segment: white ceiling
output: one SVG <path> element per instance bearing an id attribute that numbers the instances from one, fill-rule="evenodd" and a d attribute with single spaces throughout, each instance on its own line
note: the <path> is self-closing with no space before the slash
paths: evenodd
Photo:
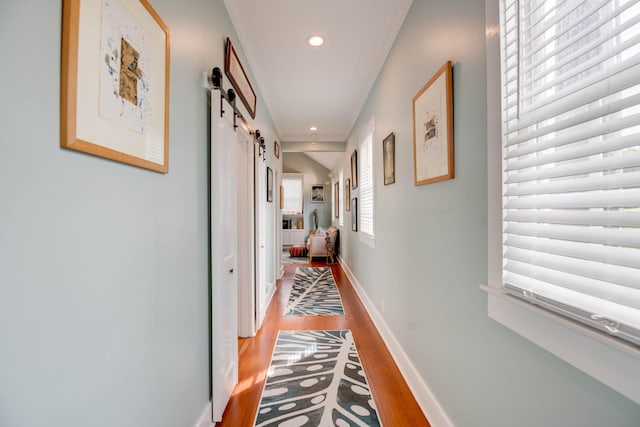
<path id="1" fill-rule="evenodd" d="M 320 1 L 302 0 L 224 0 L 256 81 L 251 83 L 259 86 L 281 141 L 288 142 L 320 141 L 327 142 L 345 142 L 362 106 L 386 58 L 399 29 L 413 0 L 324 0 Z M 318 33 L 324 36 L 325 44 L 317 49 L 306 44 L 308 36 Z M 319 129 L 312 133 L 309 129 L 313 124 Z"/>

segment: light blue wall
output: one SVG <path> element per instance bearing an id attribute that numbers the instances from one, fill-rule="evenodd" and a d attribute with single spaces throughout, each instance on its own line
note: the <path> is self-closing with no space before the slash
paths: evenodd
<path id="1" fill-rule="evenodd" d="M 4 427 L 137 426 L 193 427 L 209 400 L 207 169 L 208 117 L 207 94 L 203 86 L 203 72 L 216 65 L 223 67 L 223 38 L 230 34 L 246 69 L 248 65 L 221 0 L 150 1 L 171 30 L 170 151 L 169 174 L 165 175 L 59 148 L 61 2 L 4 0 L 0 4 L 0 160 L 0 425 Z M 275 132 L 258 91 L 258 117 L 254 123 L 272 142 Z"/>
<path id="2" fill-rule="evenodd" d="M 358 234 L 351 232 L 349 217 L 345 223 L 342 241 L 343 256 L 407 354 L 456 426 L 460 427 L 591 426 L 640 426 L 640 407 L 498 324 L 487 317 L 487 295 L 477 287 L 487 281 L 486 65 L 484 39 L 484 2 L 475 0 L 414 0 L 403 27 L 348 140 L 347 153 L 351 153 L 359 141 L 371 117 L 375 120 L 374 148 L 376 241 L 374 250 L 360 242 Z M 412 120 L 412 97 L 447 60 L 452 60 L 454 87 L 455 180 L 417 187 L 413 183 Z M 392 131 L 396 134 L 396 184 L 384 186 L 382 174 L 382 139 Z M 333 171 L 343 168 L 348 178 L 349 160 L 347 154 Z M 353 190 L 352 197 L 358 197 L 358 190 Z"/>
<path id="3" fill-rule="evenodd" d="M 332 214 L 332 188 L 329 177 L 330 171 L 322 165 L 303 153 L 284 153 L 283 160 L 284 173 L 300 173 L 304 174 L 304 205 L 303 209 L 304 217 L 304 227 L 307 232 L 314 227 L 312 216 L 314 209 L 318 209 L 318 220 L 319 226 L 325 228 L 331 226 Z M 324 203 L 311 203 L 311 184 L 324 184 Z"/>

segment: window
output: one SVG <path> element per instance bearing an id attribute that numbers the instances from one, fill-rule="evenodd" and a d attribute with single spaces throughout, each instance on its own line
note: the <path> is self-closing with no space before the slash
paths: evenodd
<path id="1" fill-rule="evenodd" d="M 590 0 L 575 2 L 540 0 L 501 0 L 503 168 L 502 185 L 503 274 L 502 285 L 505 292 L 634 344 L 640 344 L 640 3 L 630 0 Z"/>
<path id="2" fill-rule="evenodd" d="M 374 238 L 374 193 L 373 170 L 373 151 L 372 147 L 373 139 L 373 125 L 370 125 L 366 136 L 360 146 L 359 155 L 360 155 L 359 164 L 360 174 L 359 207 L 360 211 L 358 213 L 360 222 L 359 227 L 361 234 L 361 240 L 373 246 Z"/>
<path id="3" fill-rule="evenodd" d="M 339 174 L 338 185 L 338 207 L 339 225 L 342 226 L 344 225 L 344 196 L 342 193 L 344 190 L 344 179 L 343 170 L 341 170 Z"/>
<path id="4" fill-rule="evenodd" d="M 283 209 L 282 211 L 283 215 L 299 215 L 303 213 L 303 174 L 283 174 L 282 184 L 284 196 L 283 201 Z"/>

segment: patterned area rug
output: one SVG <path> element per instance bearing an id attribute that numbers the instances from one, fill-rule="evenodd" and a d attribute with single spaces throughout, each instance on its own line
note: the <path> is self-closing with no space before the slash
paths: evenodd
<path id="1" fill-rule="evenodd" d="M 338 330 L 336 331 L 280 331 L 277 340 L 254 426 L 381 426 L 377 412 L 350 330 Z"/>
<path id="2" fill-rule="evenodd" d="M 287 305 L 284 311 L 284 316 L 293 315 L 340 315 L 344 314 L 341 298 L 333 277 L 330 267 L 298 267 L 296 270 L 291 291 Z"/>

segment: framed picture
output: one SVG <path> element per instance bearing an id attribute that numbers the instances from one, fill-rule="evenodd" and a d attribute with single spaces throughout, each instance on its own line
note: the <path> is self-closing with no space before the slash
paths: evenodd
<path id="1" fill-rule="evenodd" d="M 227 38 L 225 48 L 225 73 L 231 82 L 240 98 L 247 109 L 251 117 L 255 120 L 257 98 L 246 73 L 229 38 Z"/>
<path id="2" fill-rule="evenodd" d="M 267 167 L 267 202 L 273 202 L 273 189 L 274 185 L 273 180 L 273 170 L 269 167 Z"/>
<path id="3" fill-rule="evenodd" d="M 351 225 L 352 231 L 356 232 L 358 231 L 358 227 L 357 222 L 358 224 L 357 205 L 357 198 L 353 198 L 352 200 L 351 198 Z"/>
<path id="4" fill-rule="evenodd" d="M 324 203 L 324 185 L 322 184 L 313 184 L 311 187 L 311 203 Z"/>
<path id="5" fill-rule="evenodd" d="M 384 181 L 384 185 L 387 185 L 395 183 L 395 137 L 392 131 L 383 141 L 383 161 Z"/>
<path id="6" fill-rule="evenodd" d="M 356 189 L 358 187 L 358 183 L 357 179 L 358 175 L 358 161 L 357 150 L 354 150 L 351 156 L 351 187 L 352 189 Z"/>
<path id="7" fill-rule="evenodd" d="M 345 201 L 345 207 L 346 211 L 350 211 L 350 192 L 351 188 L 350 185 L 350 180 L 351 179 L 347 178 L 344 185 L 345 189 L 344 199 Z"/>
<path id="8" fill-rule="evenodd" d="M 334 185 L 334 200 L 335 214 L 335 218 L 339 218 L 340 216 L 340 211 L 339 200 L 340 202 L 339 193 L 340 183 L 338 180 Z"/>
<path id="9" fill-rule="evenodd" d="M 416 186 L 442 181 L 454 178 L 453 123 L 452 86 L 452 66 L 449 60 L 413 98 L 414 168 L 414 182 Z"/>
<path id="10" fill-rule="evenodd" d="M 169 29 L 146 0 L 122 0 L 115 2 L 105 2 L 98 0 L 63 0 L 63 19 L 62 28 L 60 146 L 162 173 L 168 173 L 169 135 Z"/>
<path id="11" fill-rule="evenodd" d="M 278 142 L 276 141 L 274 141 L 274 154 L 277 159 L 281 158 L 280 157 L 280 146 Z"/>

